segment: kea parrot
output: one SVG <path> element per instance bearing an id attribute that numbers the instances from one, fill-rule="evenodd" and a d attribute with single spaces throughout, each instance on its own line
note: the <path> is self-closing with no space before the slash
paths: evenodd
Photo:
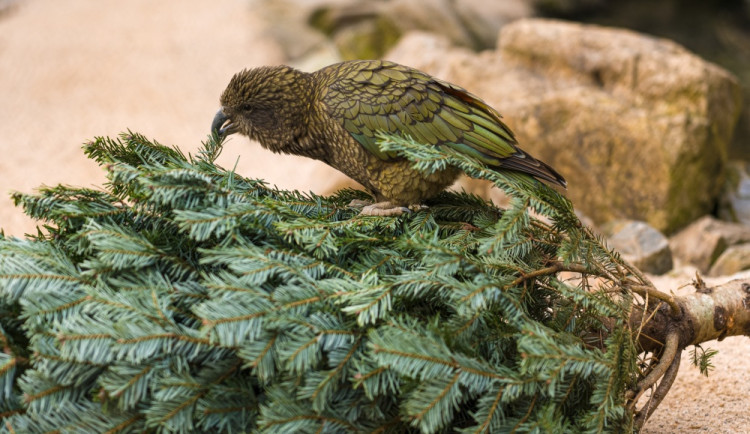
<path id="1" fill-rule="evenodd" d="M 493 169 L 520 172 L 565 187 L 567 182 L 556 170 L 520 149 L 512 132 L 501 120 L 500 114 L 479 98 L 462 88 L 410 67 L 383 60 L 359 60 L 337 63 L 311 73 L 303 72 L 288 66 L 268 66 L 244 70 L 234 75 L 220 97 L 221 106 L 212 123 L 212 132 L 222 136 L 239 133 L 259 142 L 261 146 L 276 153 L 300 155 L 322 161 L 362 184 L 375 197 L 375 202 L 363 207 L 361 215 L 398 215 L 421 205 L 423 201 L 436 195 L 454 182 L 462 171 L 452 166 L 429 174 L 415 169 L 411 161 L 381 149 L 378 144 L 378 133 L 408 137 L 425 146 L 450 148 L 475 158 Z"/>

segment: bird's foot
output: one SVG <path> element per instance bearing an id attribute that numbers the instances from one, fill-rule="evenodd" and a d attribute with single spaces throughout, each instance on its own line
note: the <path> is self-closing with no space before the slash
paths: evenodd
<path id="1" fill-rule="evenodd" d="M 354 199 L 350 202 L 349 206 L 361 208 L 360 216 L 398 216 L 406 213 L 411 214 L 413 211 L 427 208 L 426 206 L 417 204 L 407 207 L 394 205 L 388 201 L 373 203 L 366 201 Z"/>
<path id="2" fill-rule="evenodd" d="M 379 202 L 364 206 L 359 214 L 362 216 L 397 216 L 401 215 L 405 213 L 413 213 L 409 208 L 401 206 L 395 206 L 390 202 Z"/>
<path id="3" fill-rule="evenodd" d="M 401 206 L 396 206 L 388 201 L 374 203 L 365 200 L 353 199 L 349 204 L 350 207 L 361 208 L 359 216 L 398 216 L 404 213 L 409 213 L 413 212 L 409 208 Z"/>

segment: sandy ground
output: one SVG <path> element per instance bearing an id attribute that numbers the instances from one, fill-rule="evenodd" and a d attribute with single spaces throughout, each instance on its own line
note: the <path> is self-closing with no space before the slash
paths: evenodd
<path id="1" fill-rule="evenodd" d="M 84 157 L 80 145 L 96 136 L 114 136 L 129 128 L 166 144 L 174 144 L 191 153 L 206 136 L 222 91 L 232 74 L 246 67 L 283 62 L 280 49 L 267 35 L 268 23 L 261 22 L 250 0 L 203 1 L 91 0 L 0 0 L 0 49 L 0 226 L 6 234 L 19 236 L 34 231 L 35 224 L 24 217 L 8 198 L 11 191 L 30 192 L 40 184 L 100 185 L 104 180 L 103 171 Z M 714 361 L 716 369 L 707 380 L 689 365 L 687 352 L 676 384 L 645 430 L 650 433 L 715 432 L 750 432 L 750 339 L 731 338 L 707 345 L 721 351 Z M 263 178 L 281 187 L 324 192 L 339 184 L 342 177 L 332 170 L 309 160 L 273 155 L 239 137 L 228 142 L 220 163 L 245 175 Z M 690 269 L 656 280 L 661 290 L 674 290 L 691 279 Z M 728 279 L 714 279 L 715 284 Z"/>
<path id="2" fill-rule="evenodd" d="M 253 10 L 252 2 L 245 0 L 203 1 L 91 0 L 17 0 L 0 14 L 0 184 L 0 226 L 6 234 L 19 236 L 35 231 L 35 225 L 13 206 L 9 196 L 10 191 L 31 192 L 41 184 L 100 185 L 105 179 L 102 170 L 83 155 L 81 144 L 97 136 L 113 136 L 130 129 L 167 145 L 177 145 L 186 152 L 194 151 L 208 135 L 210 124 L 219 105 L 219 96 L 233 74 L 247 67 L 282 63 L 281 51 L 271 39 L 265 36 L 268 23 L 260 22 Z M 237 136 L 229 140 L 219 163 L 246 175 L 265 179 L 284 188 L 321 191 L 342 179 L 337 172 L 320 163 L 301 158 L 275 155 Z"/>

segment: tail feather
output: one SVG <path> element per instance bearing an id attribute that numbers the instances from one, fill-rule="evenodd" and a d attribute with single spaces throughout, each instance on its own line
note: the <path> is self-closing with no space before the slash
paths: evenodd
<path id="1" fill-rule="evenodd" d="M 524 152 L 519 150 L 519 152 L 509 157 L 504 159 L 498 164 L 497 168 L 507 170 L 512 170 L 528 174 L 535 177 L 561 186 L 566 189 L 567 183 L 563 176 L 550 166 Z"/>

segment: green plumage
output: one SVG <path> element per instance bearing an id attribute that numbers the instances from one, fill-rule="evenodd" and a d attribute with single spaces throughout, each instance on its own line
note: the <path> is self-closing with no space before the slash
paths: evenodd
<path id="1" fill-rule="evenodd" d="M 456 179 L 460 172 L 452 168 L 426 175 L 414 169 L 409 162 L 399 156 L 380 150 L 377 139 L 378 134 L 409 136 L 426 146 L 447 147 L 469 155 L 496 169 L 518 171 L 563 186 L 566 181 L 555 170 L 519 149 L 513 134 L 501 120 L 499 114 L 479 98 L 459 87 L 435 78 L 415 69 L 385 61 L 351 61 L 332 65 L 313 73 L 305 73 L 286 66 L 260 68 L 242 71 L 234 76 L 221 98 L 222 108 L 215 118 L 212 128 L 224 133 L 239 132 L 259 141 L 261 145 L 273 151 L 306 156 L 321 160 L 350 176 L 371 191 L 380 205 L 362 212 L 377 214 L 399 213 L 403 206 L 416 205 L 443 190 Z"/>

